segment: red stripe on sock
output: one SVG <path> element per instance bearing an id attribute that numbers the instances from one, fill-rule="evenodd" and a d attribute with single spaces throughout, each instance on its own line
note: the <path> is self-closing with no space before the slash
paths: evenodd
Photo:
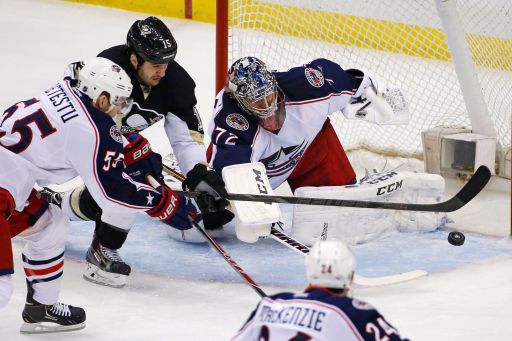
<path id="1" fill-rule="evenodd" d="M 55 272 L 63 267 L 64 261 L 63 259 L 62 261 L 55 265 L 51 267 L 42 269 L 32 269 L 24 267 L 24 270 L 27 277 L 36 275 L 37 276 L 46 275 Z"/>

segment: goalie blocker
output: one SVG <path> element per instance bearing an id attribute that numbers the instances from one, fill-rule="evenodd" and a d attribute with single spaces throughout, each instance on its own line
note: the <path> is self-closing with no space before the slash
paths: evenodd
<path id="1" fill-rule="evenodd" d="M 306 244 L 311 245 L 318 239 L 339 239 L 351 244 L 365 242 L 395 231 L 405 232 L 420 231 L 431 231 L 443 226 L 448 221 L 446 213 L 388 210 L 381 209 L 294 205 L 293 223 L 291 234 L 297 239 Z M 432 203 L 439 202 L 444 192 L 445 183 L 441 176 L 433 174 L 391 171 L 370 175 L 356 185 L 320 187 L 306 187 L 298 188 L 295 192 L 295 196 L 336 199 L 395 202 L 416 203 Z"/>

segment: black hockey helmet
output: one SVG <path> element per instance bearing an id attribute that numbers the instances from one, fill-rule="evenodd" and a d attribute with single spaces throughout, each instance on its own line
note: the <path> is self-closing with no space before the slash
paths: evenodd
<path id="1" fill-rule="evenodd" d="M 153 16 L 151 16 L 143 20 L 138 20 L 133 23 L 128 32 L 127 37 L 127 46 L 138 56 L 144 60 L 156 64 L 166 64 L 175 59 L 177 51 L 177 43 L 168 27 L 159 19 Z"/>

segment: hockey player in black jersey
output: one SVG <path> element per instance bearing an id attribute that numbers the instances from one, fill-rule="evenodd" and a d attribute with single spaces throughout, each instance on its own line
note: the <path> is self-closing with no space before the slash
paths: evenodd
<path id="1" fill-rule="evenodd" d="M 183 184 L 184 190 L 204 190 L 215 196 L 219 207 L 226 207 L 227 201 L 221 198 L 227 195 L 222 178 L 213 170 L 207 167 L 206 152 L 203 142 L 203 126 L 196 108 L 195 83 L 186 70 L 174 60 L 177 52 L 177 43 L 170 31 L 162 21 L 155 17 L 150 17 L 135 21 L 128 31 L 126 44 L 110 47 L 97 55 L 112 60 L 123 68 L 129 75 L 134 85 L 132 94 L 133 106 L 127 114 L 116 118 L 121 133 L 126 135 L 143 130 L 158 121 L 164 119 L 164 129 L 178 161 L 181 172 L 188 175 Z M 131 269 L 119 256 L 118 251 L 122 246 L 133 223 L 134 217 L 125 217 L 123 226 L 112 226 L 99 219 L 101 209 L 92 198 L 86 187 L 82 186 L 61 195 L 46 188 L 42 192 L 51 202 L 60 205 L 71 219 L 96 220 L 95 236 L 86 256 L 87 268 L 84 274 L 85 279 L 101 284 L 117 287 L 124 286 Z M 144 182 L 146 175 L 150 174 L 159 181 L 163 182 L 161 157 L 153 152 L 143 163 L 142 170 L 139 162 L 136 170 L 127 167 L 126 171 L 135 181 Z M 203 212 L 203 221 L 206 229 L 218 230 L 233 218 L 233 213 L 222 209 L 217 212 Z M 190 225 L 168 227 L 170 236 L 182 236 L 191 235 L 195 232 Z M 66 75 L 76 78 L 81 68 L 82 63 L 78 62 L 69 65 Z M 149 143 L 142 137 L 138 142 L 138 150 L 148 149 Z"/>

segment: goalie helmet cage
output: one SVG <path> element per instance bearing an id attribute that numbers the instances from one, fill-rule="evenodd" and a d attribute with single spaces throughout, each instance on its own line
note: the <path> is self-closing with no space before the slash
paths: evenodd
<path id="1" fill-rule="evenodd" d="M 511 144 L 512 86 L 512 2 L 508 0 L 483 1 L 479 0 L 430 0 L 414 1 L 378 0 L 217 0 L 217 26 L 216 87 L 218 91 L 224 86 L 228 66 L 238 58 L 250 55 L 260 58 L 274 69 L 286 69 L 314 58 L 323 57 L 337 62 L 344 68 L 359 68 L 401 87 L 410 105 L 410 123 L 406 126 L 378 126 L 364 121 L 346 120 L 338 112 L 330 118 L 346 150 L 366 149 L 383 155 L 423 158 L 421 132 L 437 126 L 468 128 L 477 133 L 497 138 L 499 150 L 508 150 Z"/>

